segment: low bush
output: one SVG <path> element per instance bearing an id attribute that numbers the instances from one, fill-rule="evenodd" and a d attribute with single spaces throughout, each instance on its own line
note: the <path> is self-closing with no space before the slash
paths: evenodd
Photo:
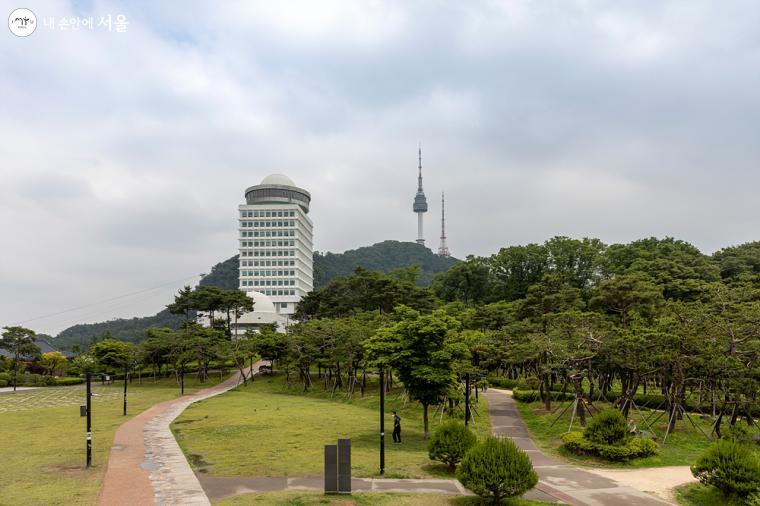
<path id="1" fill-rule="evenodd" d="M 519 402 L 526 402 L 526 403 L 539 401 L 541 400 L 540 391 L 536 390 L 523 390 L 515 389 L 512 394 L 514 399 Z M 551 391 L 551 399 L 554 401 L 562 401 L 575 399 L 575 395 L 568 392 L 564 393 Z"/>
<path id="2" fill-rule="evenodd" d="M 8 381 L 4 380 L 5 379 L 0 379 L 0 388 L 7 387 L 8 385 Z"/>
<path id="3" fill-rule="evenodd" d="M 584 437 L 591 442 L 604 445 L 614 445 L 624 443 L 626 438 L 629 436 L 627 424 L 624 416 L 617 409 L 606 409 L 592 418 L 584 432 Z"/>
<path id="4" fill-rule="evenodd" d="M 656 442 L 650 439 L 642 437 L 633 437 L 626 440 L 620 444 L 611 444 L 597 443 L 589 440 L 580 432 L 570 432 L 562 435 L 563 447 L 572 453 L 580 455 L 588 455 L 598 457 L 612 461 L 626 461 L 637 458 L 659 454 L 659 448 Z"/>
<path id="5" fill-rule="evenodd" d="M 746 497 L 760 492 L 760 459 L 749 446 L 725 439 L 720 439 L 710 446 L 691 468 L 692 474 L 703 484 L 713 486 L 718 489 L 726 495 L 736 494 L 741 497 Z"/>
<path id="6" fill-rule="evenodd" d="M 494 504 L 499 504 L 503 498 L 519 496 L 535 486 L 538 481 L 538 477 L 527 454 L 516 446 L 510 439 L 489 436 L 484 440 L 475 444 L 465 455 L 457 471 L 457 477 L 464 487 L 484 498 L 490 498 Z"/>
<path id="7" fill-rule="evenodd" d="M 512 389 L 518 384 L 518 380 L 495 376 L 489 376 L 487 380 L 489 386 L 497 388 L 508 389 Z"/>
<path id="8" fill-rule="evenodd" d="M 456 420 L 450 420 L 438 426 L 432 435 L 428 443 L 428 451 L 430 459 L 438 461 L 447 464 L 452 473 L 455 469 L 457 464 L 461 461 L 465 454 L 477 441 L 476 436 L 469 430 L 465 424 Z"/>
<path id="9" fill-rule="evenodd" d="M 753 433 L 748 424 L 737 421 L 733 426 L 729 426 L 723 430 L 722 435 L 724 439 L 742 444 L 753 444 Z"/>
<path id="10" fill-rule="evenodd" d="M 55 378 L 55 386 L 63 386 L 81 384 L 85 382 L 85 378 L 75 377 L 63 377 L 59 378 Z"/>
<path id="11" fill-rule="evenodd" d="M 0 372 L 0 381 L 5 381 L 8 383 L 10 383 L 12 379 L 12 377 L 11 373 L 7 372 Z"/>

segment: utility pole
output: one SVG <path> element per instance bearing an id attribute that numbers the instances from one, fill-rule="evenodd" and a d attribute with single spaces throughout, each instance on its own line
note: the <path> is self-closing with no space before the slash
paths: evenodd
<path id="1" fill-rule="evenodd" d="M 92 395 L 91 390 L 91 373 L 87 372 L 86 375 L 86 439 L 87 437 L 86 446 L 86 467 L 89 468 L 92 464 L 92 442 L 91 419 L 91 399 Z"/>
<path id="2" fill-rule="evenodd" d="M 382 366 L 380 369 L 380 475 L 384 475 L 385 469 L 385 458 L 384 435 L 384 413 L 385 391 L 385 374 L 384 369 Z"/>

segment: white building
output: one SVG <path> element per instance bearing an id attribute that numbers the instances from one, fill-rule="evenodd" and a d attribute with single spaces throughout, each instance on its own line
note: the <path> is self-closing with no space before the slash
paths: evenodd
<path id="1" fill-rule="evenodd" d="M 259 185 L 248 188 L 245 193 L 246 203 L 239 206 L 239 289 L 248 292 L 260 292 L 270 297 L 277 312 L 284 315 L 294 314 L 296 305 L 304 295 L 313 289 L 313 225 L 308 216 L 310 200 L 310 193 L 296 186 L 288 177 L 280 174 L 268 175 Z"/>
<path id="2" fill-rule="evenodd" d="M 233 322 L 234 336 L 239 337 L 245 335 L 246 331 L 250 329 L 259 332 L 262 325 L 274 325 L 277 332 L 285 332 L 289 320 L 287 316 L 276 312 L 274 304 L 271 298 L 260 292 L 256 291 L 251 291 L 246 294 L 254 300 L 254 310 L 242 315 Z"/>

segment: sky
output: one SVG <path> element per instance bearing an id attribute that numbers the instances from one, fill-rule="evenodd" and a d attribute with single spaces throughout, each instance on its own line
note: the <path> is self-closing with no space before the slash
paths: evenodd
<path id="1" fill-rule="evenodd" d="M 690 242 L 706 253 L 759 238 L 760 188 L 760 3 L 753 0 L 722 2 L 694 0 L 672 1 L 515 0 L 454 2 L 406 1 L 73 2 L 0 0 L 2 13 L 26 6 L 37 15 L 37 30 L 28 37 L 16 37 L 7 29 L 0 39 L 0 325 L 20 324 L 52 335 L 72 324 L 152 314 L 163 308 L 180 286 L 194 283 L 216 263 L 237 254 L 236 216 L 246 189 L 271 173 L 283 173 L 311 192 L 316 250 L 340 252 L 388 239 L 415 240 L 417 223 L 411 208 L 416 188 L 418 143 L 422 144 L 424 185 L 430 207 L 425 219 L 427 245 L 436 249 L 440 232 L 440 193 L 446 191 L 448 243 L 453 256 L 491 255 L 504 246 L 541 242 L 553 236 L 598 237 L 608 244 L 669 235 Z M 62 29 L 61 18 L 93 19 L 93 28 Z M 98 24 L 108 16 L 126 15 L 126 32 Z"/>

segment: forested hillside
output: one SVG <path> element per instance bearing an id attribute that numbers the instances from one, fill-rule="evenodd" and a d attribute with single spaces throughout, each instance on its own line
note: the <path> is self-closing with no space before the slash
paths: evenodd
<path id="1" fill-rule="evenodd" d="M 425 247 L 414 243 L 394 241 L 386 241 L 370 246 L 348 251 L 343 254 L 314 252 L 314 268 L 316 289 L 322 287 L 334 277 L 352 274 L 357 267 L 362 267 L 370 271 L 390 272 L 395 269 L 416 265 L 421 268 L 417 284 L 428 285 L 435 274 L 446 271 L 450 266 L 456 263 L 457 259 L 440 257 Z M 153 316 L 127 319 L 117 319 L 99 323 L 74 325 L 61 332 L 54 340 L 55 346 L 69 350 L 77 344 L 84 348 L 103 336 L 109 334 L 121 340 L 139 342 L 145 338 L 145 329 L 155 326 L 177 328 L 184 321 L 184 317 L 170 314 L 166 309 Z M 236 255 L 213 266 L 210 273 L 200 281 L 200 285 L 214 286 L 229 290 L 238 289 L 238 256 Z"/>
<path id="2" fill-rule="evenodd" d="M 446 271 L 459 260 L 440 256 L 424 246 L 411 242 L 403 242 L 387 240 L 370 246 L 347 251 L 343 253 L 324 253 L 314 252 L 314 267 L 315 289 L 325 286 L 333 277 L 350 275 L 359 267 L 372 271 L 388 273 L 395 269 L 417 264 L 420 268 L 420 274 L 417 281 L 418 285 L 423 286 L 429 285 L 435 275 Z"/>
<path id="3" fill-rule="evenodd" d="M 441 257 L 422 245 L 410 242 L 403 242 L 388 240 L 370 246 L 347 251 L 343 253 L 314 252 L 314 280 L 316 289 L 323 287 L 334 277 L 351 275 L 358 266 L 370 271 L 388 273 L 395 269 L 417 264 L 420 268 L 420 274 L 417 281 L 420 286 L 428 286 L 435 275 L 448 269 L 458 261 L 453 258 Z M 236 289 L 238 285 L 238 256 L 236 255 L 214 266 L 209 274 L 199 284 L 215 286 L 226 289 Z"/>
<path id="4" fill-rule="evenodd" d="M 180 324 L 185 321 L 184 316 L 171 314 L 165 309 L 153 316 L 137 317 L 126 319 L 119 319 L 91 324 L 78 324 L 68 328 L 61 332 L 53 339 L 49 339 L 49 342 L 59 349 L 71 350 L 74 345 L 78 345 L 85 350 L 90 344 L 100 339 L 105 335 L 110 335 L 123 341 L 140 342 L 145 338 L 145 329 L 152 327 L 162 327 L 179 328 Z"/>

